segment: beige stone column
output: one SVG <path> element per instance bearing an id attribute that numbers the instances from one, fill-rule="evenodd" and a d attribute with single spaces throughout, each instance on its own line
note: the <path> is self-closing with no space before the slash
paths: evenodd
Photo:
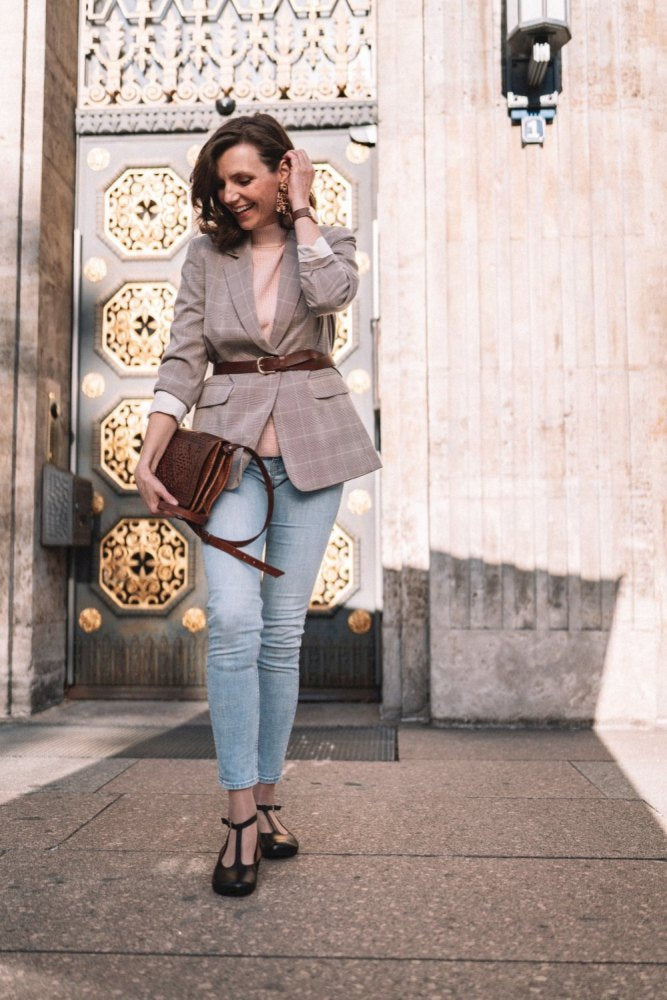
<path id="1" fill-rule="evenodd" d="M 667 714 L 664 656 L 665 554 L 665 437 L 664 246 L 658 209 L 663 168 L 656 141 L 662 129 L 657 87 L 660 37 L 657 2 L 573 3 L 573 38 L 563 52 L 563 91 L 555 124 L 548 126 L 545 146 L 522 148 L 518 129 L 511 126 L 501 88 L 501 5 L 429 0 L 419 4 L 398 1 L 378 4 L 380 225 L 382 343 L 379 369 L 383 409 L 383 553 L 388 581 L 385 620 L 386 705 L 408 715 L 415 711 L 414 682 L 423 680 L 424 649 L 414 638 L 428 636 L 431 715 L 439 720 L 653 722 Z M 428 600 L 427 619 L 419 600 Z"/>
<path id="2" fill-rule="evenodd" d="M 425 172 L 423 67 L 424 37 L 421 3 L 386 0 L 376 5 L 378 33 L 378 205 L 380 260 L 380 314 L 379 372 L 382 413 L 382 555 L 384 574 L 383 706 L 386 717 L 429 718 L 428 634 L 429 552 L 427 351 L 427 220 L 430 210 L 424 183 Z"/>
<path id="3" fill-rule="evenodd" d="M 24 714 L 61 698 L 65 673 L 67 556 L 62 550 L 45 550 L 40 543 L 40 490 L 42 465 L 46 458 L 49 390 L 59 397 L 63 416 L 55 441 L 57 461 L 67 467 L 71 325 L 72 251 L 75 152 L 74 115 L 77 63 L 77 0 L 64 0 L 56 5 L 42 0 L 32 0 L 3 9 L 0 57 L 3 66 L 4 94 L 0 110 L 0 162 L 2 186 L 0 294 L 1 396 L 4 408 L 0 431 L 0 678 L 0 713 Z"/>

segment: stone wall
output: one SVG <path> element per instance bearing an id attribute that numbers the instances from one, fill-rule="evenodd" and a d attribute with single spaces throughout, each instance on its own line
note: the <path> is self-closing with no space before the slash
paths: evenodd
<path id="1" fill-rule="evenodd" d="M 3 176 L 1 292 L 1 390 L 6 409 L 1 431 L 0 468 L 0 594 L 2 621 L 0 626 L 2 687 L 0 713 L 23 714 L 61 699 L 65 680 L 67 556 L 62 550 L 45 550 L 40 543 L 40 495 L 42 466 L 46 458 L 49 391 L 59 400 L 62 414 L 54 439 L 54 460 L 67 468 L 71 336 L 72 248 L 75 160 L 74 110 L 76 95 L 78 3 L 74 0 L 54 4 L 33 0 L 28 5 L 16 4 L 4 13 L 0 48 L 6 91 L 0 114 L 0 160 Z"/>
<path id="2" fill-rule="evenodd" d="M 381 391 L 383 410 L 383 556 L 385 568 L 385 714 L 460 721 L 577 720 L 652 722 L 667 715 L 664 669 L 664 508 L 665 352 L 662 344 L 659 204 L 658 3 L 584 1 L 572 5 L 572 40 L 563 51 L 563 94 L 543 147 L 522 147 L 518 130 L 510 125 L 501 88 L 501 3 L 464 4 L 456 0 L 379 3 L 379 209 L 381 253 Z"/>

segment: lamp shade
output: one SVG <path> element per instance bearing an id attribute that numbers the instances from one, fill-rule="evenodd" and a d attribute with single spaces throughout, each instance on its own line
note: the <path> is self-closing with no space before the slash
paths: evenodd
<path id="1" fill-rule="evenodd" d="M 553 54 L 571 39 L 569 23 L 569 0 L 507 0 L 507 38 L 511 49 L 517 55 L 530 52 L 536 40 L 549 42 Z"/>

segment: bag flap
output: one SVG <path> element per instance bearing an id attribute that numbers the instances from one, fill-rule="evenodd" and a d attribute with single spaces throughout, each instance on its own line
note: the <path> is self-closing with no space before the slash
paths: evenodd
<path id="1" fill-rule="evenodd" d="M 210 468 L 224 442 L 216 436 L 208 433 L 179 428 L 174 433 L 156 469 L 156 476 L 184 508 L 191 508 L 201 482 L 202 474 Z"/>

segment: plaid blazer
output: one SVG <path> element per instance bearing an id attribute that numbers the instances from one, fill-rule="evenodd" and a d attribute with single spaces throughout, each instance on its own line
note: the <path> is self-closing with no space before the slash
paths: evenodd
<path id="1" fill-rule="evenodd" d="M 349 306 L 358 289 L 354 234 L 345 227 L 320 226 L 320 231 L 333 251 L 333 256 L 298 262 L 295 230 L 286 233 L 271 342 L 262 336 L 255 306 L 252 278 L 252 251 L 250 238 L 238 248 L 221 254 L 208 236 L 196 236 L 189 244 L 171 326 L 170 341 L 161 361 L 154 391 L 165 390 L 180 399 L 189 410 L 196 404 L 193 428 L 255 448 L 269 415 L 273 416 L 285 466 L 292 483 L 302 491 L 314 490 L 361 476 L 381 467 L 381 462 L 351 400 L 346 384 L 337 369 L 285 372 L 264 375 L 257 373 L 206 376 L 208 362 L 241 361 L 311 349 L 326 353 L 332 349 L 335 330 L 335 313 Z M 235 462 L 227 488 L 236 488 L 250 457 L 244 454 Z"/>

